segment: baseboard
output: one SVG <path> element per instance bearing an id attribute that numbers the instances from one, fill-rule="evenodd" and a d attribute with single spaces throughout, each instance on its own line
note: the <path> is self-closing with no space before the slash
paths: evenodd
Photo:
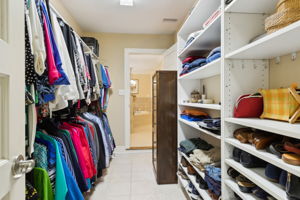
<path id="1" fill-rule="evenodd" d="M 113 152 L 118 153 L 126 153 L 126 147 L 124 146 L 116 146 L 115 151 Z"/>

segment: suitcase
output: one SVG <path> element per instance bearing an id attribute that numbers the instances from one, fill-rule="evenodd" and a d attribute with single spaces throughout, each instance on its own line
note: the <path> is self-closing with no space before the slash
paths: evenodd
<path id="1" fill-rule="evenodd" d="M 97 39 L 92 37 L 82 37 L 82 39 L 91 49 L 99 58 L 99 52 L 100 54 L 99 49 L 99 44 Z"/>

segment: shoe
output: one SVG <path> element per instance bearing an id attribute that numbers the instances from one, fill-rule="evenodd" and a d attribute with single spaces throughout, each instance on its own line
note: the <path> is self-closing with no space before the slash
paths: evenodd
<path id="1" fill-rule="evenodd" d="M 279 179 L 279 183 L 285 190 L 287 182 L 287 178 L 288 174 L 287 171 L 283 170 L 280 175 Z"/>
<path id="2" fill-rule="evenodd" d="M 189 164 L 187 160 L 183 157 L 181 157 L 181 163 L 183 167 L 188 167 Z"/>
<path id="3" fill-rule="evenodd" d="M 187 170 L 189 175 L 197 175 L 197 173 L 195 169 L 190 165 L 188 165 Z"/>
<path id="4" fill-rule="evenodd" d="M 186 180 L 189 180 L 188 176 L 187 176 L 181 167 L 177 170 L 179 171 L 177 173 L 182 179 Z"/>
<path id="5" fill-rule="evenodd" d="M 258 198 L 262 200 L 268 200 L 268 198 L 269 194 L 262 189 L 258 187 L 255 187 L 252 191 L 253 194 Z"/>
<path id="6" fill-rule="evenodd" d="M 287 163 L 292 165 L 299 166 L 300 166 L 300 155 L 296 154 L 291 154 L 287 153 L 289 154 L 283 154 L 282 156 L 282 160 Z"/>
<path id="7" fill-rule="evenodd" d="M 233 153 L 233 158 L 236 162 L 240 162 L 240 157 L 242 152 L 243 151 L 239 149 L 235 147 L 234 146 Z"/>
<path id="8" fill-rule="evenodd" d="M 208 188 L 208 186 L 204 179 L 199 175 L 197 173 L 196 178 L 196 182 L 199 183 L 199 187 L 204 190 L 207 190 Z"/>
<path id="9" fill-rule="evenodd" d="M 267 163 L 263 160 L 254 156 L 253 155 L 243 151 L 244 152 L 241 152 L 240 158 L 240 162 L 244 167 L 249 168 L 254 168 L 265 167 Z"/>
<path id="10" fill-rule="evenodd" d="M 298 143 L 299 144 L 294 144 L 290 142 L 285 142 L 284 145 L 284 149 L 289 152 L 294 153 L 298 155 L 300 155 L 300 144 Z"/>
<path id="11" fill-rule="evenodd" d="M 290 153 L 284 149 L 284 143 L 282 142 L 275 142 L 271 144 L 270 144 L 268 148 L 266 150 L 270 153 L 274 154 L 275 155 L 279 158 L 281 159 L 283 154 L 288 153 Z"/>
<path id="12" fill-rule="evenodd" d="M 289 200 L 300 200 L 300 192 L 299 188 L 300 182 L 300 177 L 298 177 L 289 173 L 288 174 L 288 175 L 286 187 L 286 192 Z"/>
<path id="13" fill-rule="evenodd" d="M 252 193 L 252 191 L 256 186 L 256 185 L 244 176 L 243 175 L 239 175 L 236 179 L 238 185 L 240 190 L 244 193 Z"/>
<path id="14" fill-rule="evenodd" d="M 236 179 L 236 176 L 237 178 L 240 174 L 240 173 L 231 167 L 227 170 L 227 173 L 231 178 Z"/>
<path id="15" fill-rule="evenodd" d="M 251 128 L 241 128 L 236 130 L 235 130 L 233 134 L 234 138 L 238 139 L 241 143 L 250 143 L 249 140 L 251 138 L 250 136 L 255 133 L 254 132 Z"/>
<path id="16" fill-rule="evenodd" d="M 256 133 L 252 135 L 253 139 L 252 143 L 256 148 L 256 149 L 260 150 L 262 149 L 266 149 L 270 144 L 278 139 L 277 135 L 268 133 L 266 132 L 256 132 Z"/>
<path id="17" fill-rule="evenodd" d="M 269 180 L 273 182 L 278 183 L 280 178 L 280 176 L 283 170 L 282 169 L 275 166 L 271 164 L 267 164 L 266 168 L 265 169 L 265 175 L 268 179 Z"/>

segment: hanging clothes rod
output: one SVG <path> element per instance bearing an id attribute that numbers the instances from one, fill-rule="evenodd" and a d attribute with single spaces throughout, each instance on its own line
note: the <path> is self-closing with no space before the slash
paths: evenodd
<path id="1" fill-rule="evenodd" d="M 101 60 L 99 58 L 91 49 L 82 39 L 73 29 L 73 31 L 75 35 L 80 41 L 84 46 L 84 48 L 87 50 L 84 52 L 89 53 L 93 56 L 93 57 L 99 61 Z M 51 11 L 55 13 L 56 15 L 56 16 L 60 17 L 63 21 L 71 27 L 68 23 L 63 17 L 55 8 L 50 2 L 50 7 Z"/>

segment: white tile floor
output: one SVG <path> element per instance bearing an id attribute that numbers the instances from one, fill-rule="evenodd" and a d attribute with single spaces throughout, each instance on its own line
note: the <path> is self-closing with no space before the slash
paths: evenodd
<path id="1" fill-rule="evenodd" d="M 85 199 L 94 200 L 185 200 L 186 198 L 183 193 L 181 189 L 178 184 L 170 185 L 157 185 L 155 179 L 153 171 L 151 159 L 152 155 L 150 151 L 144 152 L 139 152 L 137 153 L 129 153 L 117 154 L 113 160 L 112 159 L 111 165 L 107 172 L 107 174 L 104 178 L 102 182 L 98 183 L 94 191 L 89 198 Z"/>

